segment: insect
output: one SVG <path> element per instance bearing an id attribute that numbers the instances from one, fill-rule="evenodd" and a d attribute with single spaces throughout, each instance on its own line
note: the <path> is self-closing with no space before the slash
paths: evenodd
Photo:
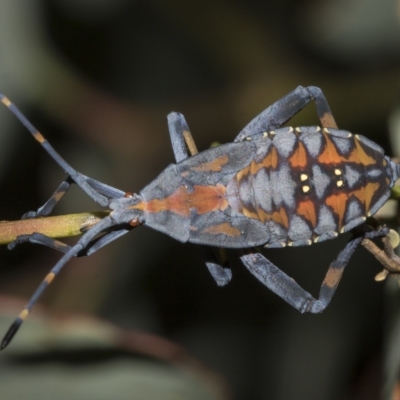
<path id="1" fill-rule="evenodd" d="M 110 214 L 88 230 L 72 247 L 38 233 L 19 236 L 10 247 L 26 241 L 48 246 L 65 253 L 47 275 L 5 335 L 1 345 L 1 350 L 7 346 L 45 289 L 70 259 L 78 255 L 89 255 L 138 226 L 145 225 L 165 233 L 182 242 L 191 242 L 204 246 L 207 267 L 219 286 L 229 283 L 232 275 L 230 269 L 222 266 L 212 251 L 212 247 L 247 249 L 240 257 L 243 263 L 256 278 L 300 312 L 321 313 L 331 300 L 352 254 L 363 239 L 386 236 L 388 228 L 371 229 L 366 222 L 389 198 L 390 190 L 400 173 L 400 166 L 391 161 L 377 144 L 362 136 L 338 129 L 326 99 L 320 88 L 299 86 L 255 117 L 239 134 L 234 141 L 197 154 L 189 129 L 183 115 L 175 112 L 168 115 L 168 124 L 176 164 L 171 164 L 153 181 L 137 194 L 127 193 L 81 174 L 71 167 L 8 99 L 1 94 L 0 101 L 10 109 L 47 152 L 68 175 L 48 201 L 36 211 L 25 214 L 22 218 L 35 218 L 48 215 L 72 184 L 76 184 L 97 203 L 111 210 Z M 317 300 L 254 248 L 260 246 L 275 248 L 288 246 L 303 246 L 333 238 L 358 226 L 360 227 L 329 267 Z M 321 126 L 298 127 L 281 127 L 311 101 L 314 101 Z"/>

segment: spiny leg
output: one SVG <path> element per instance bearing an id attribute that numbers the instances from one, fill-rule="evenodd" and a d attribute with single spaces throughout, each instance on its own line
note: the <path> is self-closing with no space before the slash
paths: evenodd
<path id="1" fill-rule="evenodd" d="M 63 159 L 43 136 L 28 120 L 16 106 L 6 97 L 0 93 L 0 100 L 19 120 L 29 131 L 35 139 L 64 171 L 68 174 L 71 179 L 97 203 L 104 207 L 108 205 L 109 201 L 106 197 L 93 188 L 87 181 L 86 177 L 78 172 Z"/>
<path id="2" fill-rule="evenodd" d="M 189 152 L 192 157 L 198 152 L 189 128 L 183 115 L 176 112 L 168 114 L 168 123 L 170 136 L 175 158 L 177 162 L 183 161 L 189 157 Z M 207 246 L 201 246 L 206 259 L 205 263 L 210 273 L 216 282 L 218 286 L 224 286 L 231 280 L 232 276 L 231 270 L 220 265 L 220 264 L 212 249 Z"/>
<path id="3" fill-rule="evenodd" d="M 44 291 L 69 260 L 78 254 L 81 250 L 85 249 L 88 245 L 95 237 L 97 235 L 116 224 L 111 217 L 106 217 L 82 236 L 78 242 L 67 251 L 46 276 L 42 282 L 38 287 L 31 298 L 28 302 L 25 307 L 11 326 L 5 335 L 0 346 L 0 350 L 3 350 L 10 342 L 20 327 L 22 323 L 27 317 L 34 306 Z"/>
<path id="4" fill-rule="evenodd" d="M 235 142 L 244 140 L 249 137 L 255 137 L 260 136 L 265 132 L 269 132 L 283 125 L 313 100 L 315 101 L 318 116 L 323 128 L 337 128 L 337 126 L 327 101 L 321 89 L 312 86 L 304 88 L 300 86 L 267 108 L 246 125 L 235 139 Z"/>
<path id="5" fill-rule="evenodd" d="M 330 265 L 320 289 L 319 298 L 315 299 L 311 294 L 306 291 L 291 278 L 272 263 L 261 254 L 259 253 L 248 254 L 241 256 L 242 262 L 257 279 L 292 306 L 302 313 L 306 312 L 319 313 L 323 311 L 329 304 L 337 288 L 343 274 L 343 272 L 355 250 L 361 242 L 363 238 L 371 238 L 385 236 L 389 230 L 385 228 L 377 231 L 366 232 L 351 239 L 337 257 Z"/>

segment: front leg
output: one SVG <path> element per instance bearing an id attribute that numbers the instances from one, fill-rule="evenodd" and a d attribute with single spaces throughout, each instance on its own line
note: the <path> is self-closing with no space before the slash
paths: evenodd
<path id="1" fill-rule="evenodd" d="M 353 253 L 361 242 L 363 238 L 371 238 L 385 236 L 388 232 L 387 227 L 376 231 L 366 232 L 351 239 L 337 257 L 330 265 L 319 292 L 319 298 L 316 299 L 299 285 L 290 277 L 282 271 L 260 253 L 247 254 L 240 257 L 243 263 L 250 272 L 262 283 L 288 303 L 302 313 L 306 312 L 319 313 L 323 311 L 329 304 L 338 286 L 344 271 Z"/>
<path id="2" fill-rule="evenodd" d="M 24 214 L 21 218 L 22 219 L 41 217 L 48 216 L 52 211 L 56 205 L 67 192 L 70 188 L 72 184 L 76 183 L 74 179 L 69 175 L 59 186 L 45 204 L 37 209 L 37 211 L 30 211 Z M 124 197 L 125 192 L 100 182 L 94 179 L 88 177 L 80 173 L 77 173 L 81 178 L 85 180 L 90 187 L 100 195 L 112 199 Z"/>
<path id="3" fill-rule="evenodd" d="M 183 115 L 176 112 L 168 114 L 168 121 L 170 137 L 176 161 L 179 162 L 189 157 L 189 152 L 192 157 L 198 152 L 189 128 Z M 231 270 L 222 266 L 215 255 L 213 249 L 207 246 L 201 246 L 203 250 L 206 260 L 206 265 L 211 275 L 212 275 L 218 286 L 224 286 L 231 280 L 232 276 Z"/>

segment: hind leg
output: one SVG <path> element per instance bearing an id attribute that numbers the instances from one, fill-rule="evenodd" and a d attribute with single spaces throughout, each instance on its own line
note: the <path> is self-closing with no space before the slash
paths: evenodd
<path id="1" fill-rule="evenodd" d="M 235 139 L 235 142 L 244 140 L 247 138 L 254 138 L 261 135 L 265 132 L 269 132 L 283 125 L 312 101 L 315 102 L 317 113 L 323 128 L 338 128 L 328 103 L 321 89 L 312 86 L 308 87 L 300 86 L 267 108 L 246 125 Z"/>
<path id="2" fill-rule="evenodd" d="M 240 257 L 245 266 L 255 277 L 272 291 L 292 306 L 302 313 L 306 312 L 315 313 L 321 313 L 329 304 L 338 286 L 344 271 L 353 253 L 364 238 L 372 238 L 385 236 L 388 232 L 387 227 L 379 230 L 370 232 L 366 232 L 357 236 L 353 237 L 330 265 L 320 289 L 318 300 L 305 290 L 290 277 L 282 271 L 260 253 L 247 254 Z"/>

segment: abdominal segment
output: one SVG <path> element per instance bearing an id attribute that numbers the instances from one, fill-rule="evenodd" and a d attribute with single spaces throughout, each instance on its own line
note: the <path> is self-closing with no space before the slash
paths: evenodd
<path id="1" fill-rule="evenodd" d="M 262 222 L 270 233 L 270 247 L 281 247 L 287 244 L 296 246 L 324 240 L 335 237 L 340 233 L 347 231 L 364 222 L 367 216 L 376 212 L 387 199 L 390 193 L 386 167 L 387 163 L 380 148 L 361 136 L 353 135 L 346 131 L 336 130 L 322 131 L 317 127 L 305 128 L 282 128 L 259 140 L 257 155 L 247 167 L 237 173 L 227 184 L 227 197 L 229 205 L 237 212 Z"/>

